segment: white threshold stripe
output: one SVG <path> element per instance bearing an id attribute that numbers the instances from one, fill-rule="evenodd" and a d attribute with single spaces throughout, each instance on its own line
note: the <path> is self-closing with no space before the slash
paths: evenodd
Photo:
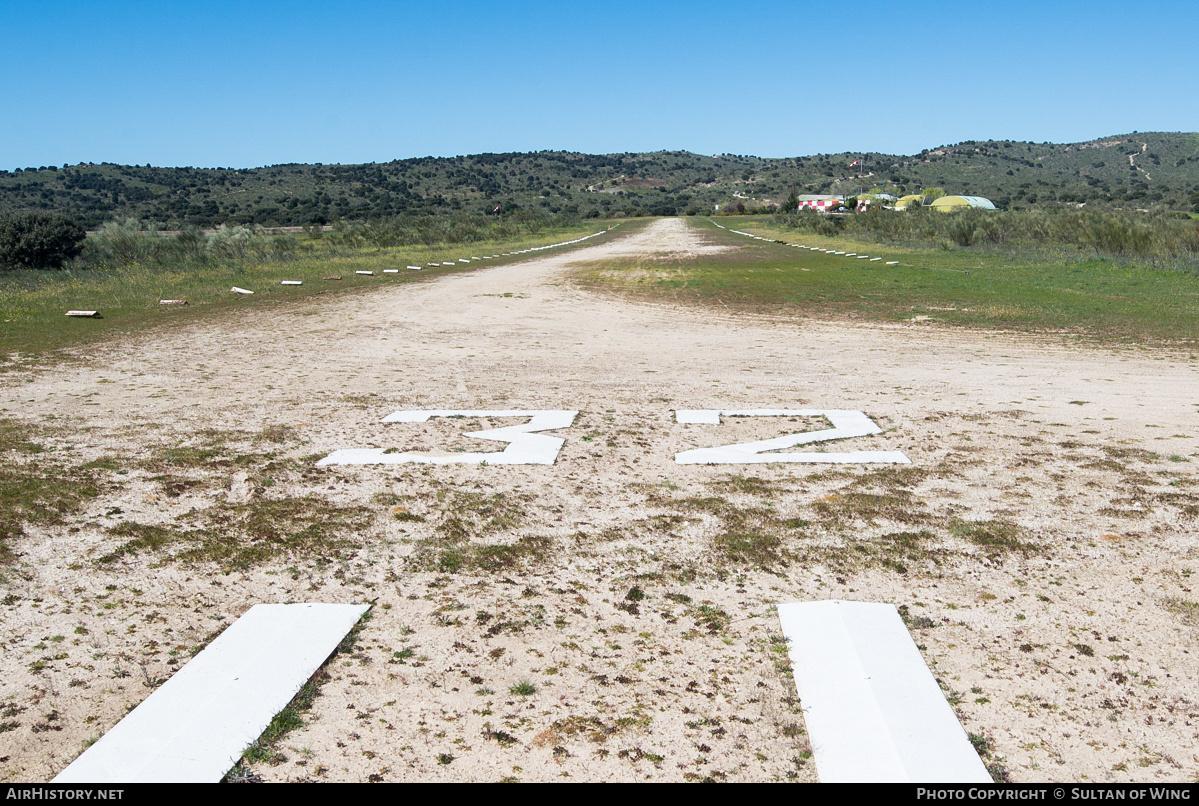
<path id="1" fill-rule="evenodd" d="M 52 783 L 218 782 L 335 649 L 370 605 L 350 604 L 260 604 L 253 607 L 58 775 Z"/>
<path id="2" fill-rule="evenodd" d="M 895 607 L 891 604 L 830 600 L 779 605 L 778 610 L 783 632 L 789 643 L 789 654 L 821 782 L 989 783 L 993 782 L 920 654 Z"/>

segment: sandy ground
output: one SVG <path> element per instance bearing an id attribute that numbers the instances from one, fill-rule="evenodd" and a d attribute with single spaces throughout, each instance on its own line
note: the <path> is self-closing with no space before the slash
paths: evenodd
<path id="1" fill-rule="evenodd" d="M 265 780 L 816 780 L 773 606 L 781 602 L 832 597 L 903 604 L 915 638 L 969 732 L 982 737 L 1013 780 L 1193 780 L 1199 775 L 1197 633 L 1195 492 L 1199 402 L 1195 357 L 1148 350 L 1081 347 L 1029 336 L 769 318 L 631 302 L 574 288 L 567 278 L 571 261 L 721 248 L 688 221 L 669 219 L 610 242 L 519 264 L 333 299 L 312 299 L 271 315 L 233 314 L 204 326 L 111 342 L 49 370 L 1 375 L 0 414 L 43 429 L 41 440 L 75 465 L 106 457 L 102 493 L 62 525 L 29 527 L 3 583 L 3 652 L 0 658 L 0 774 L 13 781 L 49 780 L 225 625 L 258 601 L 374 602 L 356 651 L 336 657 L 308 718 L 252 771 Z M 908 470 L 772 465 L 736 468 L 674 465 L 674 452 L 820 426 L 817 422 L 741 421 L 715 426 L 675 424 L 674 408 L 860 408 L 886 433 L 845 443 L 846 449 L 901 450 L 913 461 Z M 381 425 L 385 415 L 400 409 L 578 409 L 555 466 L 314 468 L 314 459 L 350 446 L 452 451 L 496 448 L 458 435 L 477 421 Z M 240 516 L 274 501 L 329 510 L 350 545 L 331 560 L 298 550 L 229 572 L 178 557 L 182 543 L 106 557 L 146 525 L 237 532 Z M 211 450 L 186 468 L 164 471 L 161 457 L 180 447 Z"/>

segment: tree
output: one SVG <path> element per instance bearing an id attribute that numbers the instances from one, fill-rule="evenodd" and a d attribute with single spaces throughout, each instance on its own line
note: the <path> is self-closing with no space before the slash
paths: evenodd
<path id="1" fill-rule="evenodd" d="M 0 269 L 32 268 L 37 269 L 59 269 L 68 261 L 78 256 L 82 251 L 86 233 L 79 225 L 72 220 L 62 216 L 40 213 L 17 213 L 0 216 Z"/>

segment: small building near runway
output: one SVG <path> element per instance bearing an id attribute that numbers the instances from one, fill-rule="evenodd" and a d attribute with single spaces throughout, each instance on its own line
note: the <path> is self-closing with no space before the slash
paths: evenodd
<path id="1" fill-rule="evenodd" d="M 798 210 L 811 209 L 822 212 L 826 212 L 839 207 L 845 202 L 845 196 L 829 195 L 800 195 L 798 198 Z"/>
<path id="2" fill-rule="evenodd" d="M 955 210 L 974 209 L 996 210 L 995 205 L 987 198 L 976 196 L 944 196 L 933 200 L 930 206 L 942 212 L 950 212 Z"/>

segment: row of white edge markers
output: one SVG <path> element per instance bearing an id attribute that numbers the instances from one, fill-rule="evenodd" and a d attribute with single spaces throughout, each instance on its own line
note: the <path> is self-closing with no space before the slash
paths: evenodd
<path id="1" fill-rule="evenodd" d="M 427 263 L 428 267 L 446 267 L 509 256 L 517 255 L 575 244 L 597 236 L 614 229 L 618 224 L 606 230 L 602 230 L 577 239 L 506 253 L 481 257 L 461 258 L 455 261 L 435 262 Z M 70 310 L 65 314 L 70 317 L 102 318 L 97 310 Z M 236 294 L 251 295 L 256 292 L 233 285 L 231 292 Z M 187 305 L 187 300 L 160 300 L 159 305 Z M 281 286 L 299 286 L 304 284 L 302 280 L 281 280 Z M 375 275 L 373 270 L 356 270 L 355 275 Z M 383 269 L 382 274 L 398 274 L 400 269 Z M 341 280 L 339 275 L 332 275 L 322 278 L 326 280 Z M 420 265 L 407 265 L 407 270 L 422 270 Z"/>
<path id="2" fill-rule="evenodd" d="M 870 262 L 882 261 L 884 258 L 878 257 L 871 258 L 869 255 L 863 255 L 853 252 L 838 251 L 816 247 L 812 247 L 801 244 L 788 243 L 777 241 L 749 233 L 731 229 L 715 222 L 712 222 L 718 227 L 727 231 L 760 240 L 775 242 L 794 247 L 816 251 L 820 251 L 828 254 L 868 260 Z M 897 265 L 900 261 L 887 261 L 884 265 Z"/>
<path id="3" fill-rule="evenodd" d="M 476 256 L 441 262 L 428 262 L 426 267 L 440 267 L 457 266 L 461 264 L 468 264 L 474 261 L 481 261 L 522 254 L 575 244 L 599 235 L 610 230 L 603 230 L 577 239 L 506 253 L 480 257 Z M 241 294 L 254 294 L 252 290 L 245 289 L 233 286 L 231 292 Z M 282 280 L 281 285 L 299 286 L 304 282 L 299 280 Z M 375 274 L 373 270 L 357 270 L 354 274 L 371 276 Z M 400 269 L 382 269 L 383 274 L 398 274 Z M 420 270 L 424 267 L 417 265 L 406 265 L 407 270 Z M 340 276 L 326 276 L 324 280 L 341 280 Z M 159 304 L 169 304 L 174 301 L 163 301 Z"/>

